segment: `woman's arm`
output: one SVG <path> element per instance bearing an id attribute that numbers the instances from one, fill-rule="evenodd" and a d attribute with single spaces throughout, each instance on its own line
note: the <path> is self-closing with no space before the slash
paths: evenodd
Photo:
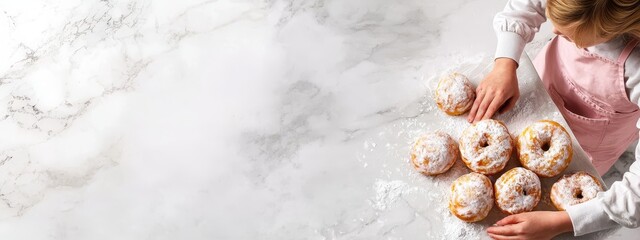
<path id="1" fill-rule="evenodd" d="M 526 43 L 531 41 L 542 23 L 546 21 L 545 12 L 546 1 L 534 0 L 510 0 L 505 7 L 503 11 L 497 14 L 494 19 L 494 27 L 498 40 L 497 48 L 495 57 L 496 61 L 492 71 L 480 84 L 476 90 L 477 95 L 467 120 L 470 122 L 474 122 L 492 117 L 497 111 L 504 112 L 508 111 L 514 107 L 519 95 L 518 83 L 516 73 L 518 62 L 523 51 Z"/>
<path id="2" fill-rule="evenodd" d="M 605 192 L 599 193 L 597 197 L 584 203 L 568 207 L 566 210 L 572 222 L 574 230 L 574 235 L 578 236 L 614 227 L 618 224 L 630 228 L 636 228 L 640 223 L 640 164 L 637 160 L 640 155 L 640 144 L 636 148 L 636 160 L 630 167 L 629 172 L 625 173 L 621 181 L 616 182 Z"/>
<path id="3" fill-rule="evenodd" d="M 567 210 L 573 223 L 574 229 L 574 234 L 577 236 L 619 225 L 631 228 L 639 227 L 640 221 L 640 160 L 640 143 L 635 148 L 635 162 L 630 166 L 629 171 L 624 174 L 622 180 L 616 182 L 605 192 L 598 195 L 597 198 L 582 204 L 570 207 Z M 625 86 L 630 100 L 640 106 L 640 67 L 640 46 L 637 46 L 626 61 L 624 74 L 625 80 Z M 603 47 L 604 52 L 600 53 L 601 49 L 596 46 L 590 50 L 600 54 L 605 54 L 607 47 Z M 620 51 L 613 51 L 611 57 L 616 58 L 620 53 Z M 635 125 L 640 127 L 640 121 Z M 624 43 L 619 48 L 624 48 Z"/>
<path id="4" fill-rule="evenodd" d="M 495 58 L 510 58 L 518 63 L 526 43 L 531 42 L 538 31 L 542 23 L 546 21 L 545 9 L 546 5 L 546 1 L 542 0 L 510 0 L 507 4 L 502 12 L 497 13 L 493 20 L 493 24 L 498 40 Z"/>

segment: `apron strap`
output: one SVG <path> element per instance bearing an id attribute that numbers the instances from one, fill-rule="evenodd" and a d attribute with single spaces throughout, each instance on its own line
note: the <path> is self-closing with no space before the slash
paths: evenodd
<path id="1" fill-rule="evenodd" d="M 637 38 L 633 37 L 627 44 L 625 48 L 623 50 L 621 54 L 618 59 L 618 63 L 623 64 L 624 64 L 631 53 L 636 46 L 640 41 Z"/>

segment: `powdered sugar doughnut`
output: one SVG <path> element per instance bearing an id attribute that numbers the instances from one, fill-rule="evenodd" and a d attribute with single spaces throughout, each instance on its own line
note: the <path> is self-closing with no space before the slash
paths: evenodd
<path id="1" fill-rule="evenodd" d="M 496 204 L 501 211 L 507 214 L 514 214 L 531 211 L 539 202 L 541 195 L 541 184 L 537 175 L 531 171 L 520 167 L 516 167 L 506 172 L 496 180 L 495 187 Z"/>
<path id="2" fill-rule="evenodd" d="M 459 157 L 459 151 L 456 142 L 447 134 L 439 131 L 432 133 L 426 134 L 420 137 L 414 144 L 411 151 L 411 161 L 415 169 L 424 174 L 429 175 L 434 175 L 443 173 L 451 168 Z"/>
<path id="3" fill-rule="evenodd" d="M 482 220 L 487 216 L 493 205 L 493 191 L 491 181 L 484 175 L 476 173 L 469 173 L 460 177 L 453 182 L 451 188 L 451 193 L 449 201 L 449 209 L 451 213 L 460 219 L 466 222 L 476 222 Z"/>
<path id="4" fill-rule="evenodd" d="M 445 77 L 441 78 L 436 89 L 435 98 L 438 108 L 450 115 L 460 115 L 470 110 L 471 107 L 475 98 L 475 92 L 470 82 L 466 76 L 458 73 L 453 73 Z"/>
<path id="5" fill-rule="evenodd" d="M 571 175 L 565 175 L 555 183 L 553 185 L 551 189 L 551 199 L 555 207 L 559 210 L 564 210 L 569 206 L 585 202 L 596 197 L 597 193 L 603 191 L 603 187 L 597 179 L 588 173 L 582 171 Z"/>
<path id="6" fill-rule="evenodd" d="M 545 177 L 552 177 L 558 175 L 567 168 L 571 161 L 573 152 L 571 138 L 567 131 L 558 123 L 550 120 L 541 120 L 525 128 L 522 133 L 518 136 L 516 145 L 518 150 L 519 160 L 523 166 L 531 170 L 540 176 Z"/>
<path id="7" fill-rule="evenodd" d="M 463 131 L 460 141 L 460 146 L 461 156 L 468 168 L 475 172 L 486 174 L 493 174 L 502 170 L 508 161 L 513 151 L 513 141 L 505 125 L 499 121 L 491 119 L 486 119 L 475 123 Z"/>

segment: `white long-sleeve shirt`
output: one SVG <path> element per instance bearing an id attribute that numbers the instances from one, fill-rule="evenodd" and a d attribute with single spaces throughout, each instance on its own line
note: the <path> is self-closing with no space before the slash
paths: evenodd
<path id="1" fill-rule="evenodd" d="M 589 233 L 614 227 L 618 224 L 630 228 L 637 228 L 640 224 L 640 160 L 640 143 L 636 147 L 636 160 L 630 167 L 629 172 L 625 173 L 622 180 L 616 182 L 606 191 L 598 194 L 596 198 L 582 204 L 575 205 L 566 209 L 572 221 L 575 237 Z M 506 57 L 519 61 L 525 45 L 532 40 L 542 23 L 546 21 L 545 9 L 546 5 L 546 0 L 510 0 L 502 12 L 498 13 L 494 19 L 494 28 L 497 34 L 498 42 L 496 53 L 496 58 Z M 637 46 L 626 61 L 624 74 L 626 90 L 630 100 L 636 104 L 640 104 L 640 47 Z M 624 38 L 617 38 L 608 42 L 587 48 L 587 50 L 610 59 L 617 59 L 626 44 Z M 640 129 L 640 120 L 637 125 Z"/>

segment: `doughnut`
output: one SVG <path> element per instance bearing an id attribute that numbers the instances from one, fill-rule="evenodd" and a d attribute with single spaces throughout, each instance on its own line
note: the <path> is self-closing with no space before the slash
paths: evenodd
<path id="1" fill-rule="evenodd" d="M 464 175 L 455 180 L 452 184 L 451 189 L 451 194 L 449 200 L 449 211 L 458 218 L 466 222 L 476 222 L 485 218 L 493 206 L 493 191 L 491 182 L 487 176 L 473 172 Z"/>
<path id="2" fill-rule="evenodd" d="M 555 183 L 552 186 L 550 195 L 553 205 L 559 210 L 564 210 L 569 206 L 585 202 L 596 197 L 598 192 L 604 191 L 603 187 L 597 179 L 588 173 L 580 171 L 571 175 L 565 175 Z"/>
<path id="3" fill-rule="evenodd" d="M 441 77 L 435 92 L 435 98 L 438 108 L 445 112 L 446 114 L 455 116 L 463 114 L 471 109 L 475 96 L 475 92 L 470 82 L 466 76 L 458 73 L 453 73 L 442 78 Z"/>
<path id="4" fill-rule="evenodd" d="M 559 123 L 548 120 L 542 120 L 532 124 L 523 130 L 523 132 L 517 137 L 516 144 L 518 155 L 518 159 L 525 168 L 529 169 L 542 177 L 552 177 L 558 175 L 567 168 L 571 161 L 573 152 L 571 138 L 567 131 Z"/>
<path id="5" fill-rule="evenodd" d="M 541 197 L 541 183 L 537 175 L 531 171 L 521 167 L 516 167 L 506 172 L 496 180 L 495 187 L 496 204 L 501 211 L 506 214 L 514 214 L 531 211 L 538 203 Z"/>
<path id="6" fill-rule="evenodd" d="M 415 142 L 412 148 L 410 156 L 411 157 L 411 161 L 415 169 L 426 175 L 437 175 L 445 172 L 451 168 L 459 157 L 459 152 L 457 143 L 446 133 L 438 131 L 439 132 L 429 133 L 422 136 Z"/>
<path id="7" fill-rule="evenodd" d="M 513 141 L 506 126 L 500 121 L 490 119 L 486 119 L 475 123 L 464 130 L 460 139 L 460 145 L 461 157 L 468 168 L 475 172 L 486 174 L 495 174 L 503 169 L 510 158 L 513 150 Z"/>

